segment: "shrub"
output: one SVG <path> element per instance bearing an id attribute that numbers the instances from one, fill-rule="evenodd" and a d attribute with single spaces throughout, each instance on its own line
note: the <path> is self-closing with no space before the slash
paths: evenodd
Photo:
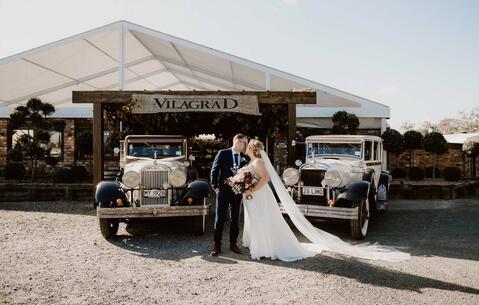
<path id="1" fill-rule="evenodd" d="M 69 183 L 73 182 L 72 176 L 71 174 L 71 170 L 67 168 L 57 168 L 54 173 L 53 176 L 53 181 L 56 183 Z"/>
<path id="2" fill-rule="evenodd" d="M 4 176 L 8 181 L 8 179 L 15 180 L 20 180 L 24 178 L 25 176 L 25 167 L 23 164 L 19 163 L 10 163 L 5 166 L 4 172 Z"/>
<path id="3" fill-rule="evenodd" d="M 424 172 L 422 168 L 418 167 L 410 167 L 409 170 L 409 179 L 414 181 L 423 180 L 424 178 Z"/>
<path id="4" fill-rule="evenodd" d="M 394 179 L 401 179 L 406 178 L 407 174 L 405 169 L 401 168 L 394 168 L 396 169 L 392 170 L 392 173 L 391 173 Z"/>
<path id="5" fill-rule="evenodd" d="M 427 178 L 433 178 L 433 167 L 431 166 L 430 167 L 426 167 L 424 170 L 426 179 Z M 439 177 L 443 176 L 442 175 L 441 171 L 436 166 L 435 170 L 435 174 L 436 178 Z"/>
<path id="6" fill-rule="evenodd" d="M 414 161 L 414 151 L 415 149 L 419 149 L 423 147 L 423 136 L 420 132 L 413 130 L 411 130 L 404 133 L 404 148 L 408 150 L 409 152 L 410 164 L 411 168 Z"/>
<path id="7" fill-rule="evenodd" d="M 7 153 L 7 159 L 11 162 L 22 162 L 23 160 L 23 152 L 19 149 L 10 149 Z"/>
<path id="8" fill-rule="evenodd" d="M 404 149 L 404 136 L 400 134 L 397 130 L 393 129 L 387 129 L 381 136 L 383 140 L 383 146 L 385 150 L 395 155 L 396 161 L 395 159 L 396 167 L 397 167 L 398 156 Z"/>
<path id="9" fill-rule="evenodd" d="M 85 167 L 83 166 L 73 166 L 72 168 L 71 166 L 70 172 L 72 181 L 79 182 L 87 181 L 89 178 L 89 174 Z"/>
<path id="10" fill-rule="evenodd" d="M 443 174 L 446 181 L 458 181 L 461 177 L 461 171 L 459 168 L 455 167 L 447 167 L 445 168 L 444 169 Z"/>
<path id="11" fill-rule="evenodd" d="M 45 163 L 53 168 L 55 168 L 58 164 L 60 160 L 59 158 L 55 157 L 48 156 L 46 157 L 45 158 Z"/>

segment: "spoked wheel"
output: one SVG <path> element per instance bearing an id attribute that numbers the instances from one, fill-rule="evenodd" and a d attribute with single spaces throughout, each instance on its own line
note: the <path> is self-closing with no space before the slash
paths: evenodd
<path id="1" fill-rule="evenodd" d="M 105 239 L 109 239 L 113 237 L 117 234 L 119 226 L 119 220 L 117 219 L 100 218 L 99 220 L 100 230 L 102 235 Z"/>
<path id="2" fill-rule="evenodd" d="M 363 199 L 358 207 L 358 218 L 350 220 L 350 228 L 352 237 L 356 239 L 362 239 L 366 237 L 368 229 L 370 213 L 369 203 L 369 199 Z"/>

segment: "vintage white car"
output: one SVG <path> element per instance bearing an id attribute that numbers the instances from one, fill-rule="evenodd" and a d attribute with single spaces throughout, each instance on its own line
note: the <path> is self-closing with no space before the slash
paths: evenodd
<path id="1" fill-rule="evenodd" d="M 349 221 L 351 234 L 355 239 L 362 239 L 367 235 L 369 220 L 376 210 L 385 210 L 388 197 L 391 175 L 385 170 L 385 161 L 383 155 L 382 138 L 375 136 L 349 135 L 323 135 L 307 137 L 305 142 L 306 148 L 306 155 L 304 165 L 300 160 L 295 161 L 298 168 L 287 168 L 282 175 L 284 181 L 298 206 L 305 216 L 326 218 L 345 219 Z"/>
<path id="2" fill-rule="evenodd" d="M 119 222 L 128 222 L 136 218 L 176 217 L 191 216 L 191 223 L 194 231 L 202 234 L 205 230 L 205 221 L 210 209 L 206 199 L 210 192 L 210 186 L 207 180 L 197 178 L 195 170 L 191 167 L 192 157 L 188 156 L 186 139 L 181 136 L 155 135 L 129 135 L 123 141 L 120 150 L 120 166 L 121 170 L 116 181 L 102 181 L 96 186 L 95 201 L 102 235 L 107 239 L 117 234 Z"/>

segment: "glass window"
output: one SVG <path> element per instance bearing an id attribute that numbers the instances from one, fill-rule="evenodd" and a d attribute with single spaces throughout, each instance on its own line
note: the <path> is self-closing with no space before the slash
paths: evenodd
<path id="1" fill-rule="evenodd" d="M 152 158 L 156 155 L 157 158 L 180 156 L 182 155 L 182 144 L 174 143 L 175 144 L 155 143 L 132 143 L 128 145 L 128 156 L 147 157 Z"/>
<path id="2" fill-rule="evenodd" d="M 62 157 L 63 147 L 63 131 L 50 131 L 50 140 L 48 144 L 44 143 L 40 143 L 40 147 L 46 150 L 48 155 L 49 150 L 49 156 L 54 157 L 58 157 L 58 158 Z M 12 130 L 11 147 L 14 148 L 16 144 L 19 140 L 22 135 L 28 135 L 33 136 L 34 131 L 27 129 Z"/>
<path id="3" fill-rule="evenodd" d="M 361 157 L 361 145 L 353 143 L 307 143 L 307 155 L 308 157 L 324 155 L 340 155 L 345 156 L 343 155 L 353 156 L 359 158 Z"/>
<path id="4" fill-rule="evenodd" d="M 50 152 L 49 153 L 50 157 L 55 157 L 60 158 L 62 155 L 62 150 L 63 144 L 62 146 L 63 133 L 59 131 L 50 131 L 50 141 L 47 145 L 46 150 Z"/>
<path id="5" fill-rule="evenodd" d="M 372 160 L 372 142 L 370 141 L 365 141 L 364 144 L 364 160 L 369 161 L 367 160 Z"/>
<path id="6" fill-rule="evenodd" d="M 13 130 L 12 135 L 12 143 L 11 147 L 14 148 L 16 144 L 22 135 L 28 135 L 33 136 L 33 130 L 23 129 L 19 129 L 17 130 Z"/>
<path id="7" fill-rule="evenodd" d="M 374 148 L 374 160 L 380 160 L 381 156 L 380 155 L 380 143 L 378 142 L 373 142 Z"/>

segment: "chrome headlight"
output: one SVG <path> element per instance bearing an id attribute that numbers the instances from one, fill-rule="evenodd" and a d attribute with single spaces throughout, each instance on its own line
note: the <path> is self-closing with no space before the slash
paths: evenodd
<path id="1" fill-rule="evenodd" d="M 185 174 L 182 170 L 176 169 L 172 171 L 169 176 L 169 183 L 174 187 L 178 187 L 182 186 L 186 183 L 186 179 L 187 179 Z"/>
<path id="2" fill-rule="evenodd" d="M 283 173 L 282 178 L 286 185 L 291 186 L 295 184 L 299 181 L 299 172 L 297 169 L 293 168 L 287 168 Z"/>
<path id="3" fill-rule="evenodd" d="M 140 175 L 135 171 L 128 171 L 126 172 L 125 172 L 122 178 L 122 183 L 128 187 L 130 188 L 134 188 L 138 186 L 140 183 Z"/>
<path id="4" fill-rule="evenodd" d="M 325 174 L 325 175 L 321 183 L 324 188 L 326 186 L 331 187 L 337 187 L 341 184 L 342 180 L 341 174 L 336 170 L 328 170 Z"/>

